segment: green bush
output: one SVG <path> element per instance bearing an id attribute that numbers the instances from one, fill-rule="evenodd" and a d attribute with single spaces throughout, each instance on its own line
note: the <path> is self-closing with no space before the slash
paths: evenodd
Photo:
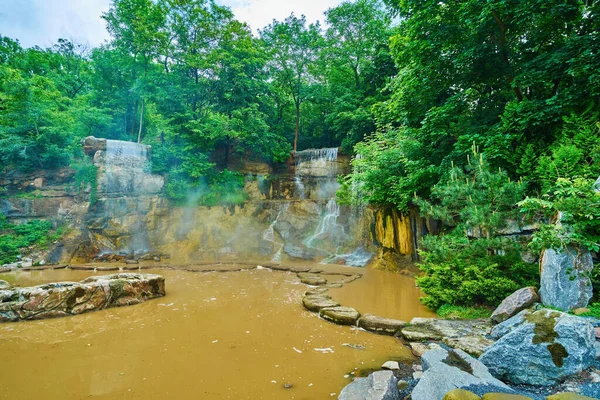
<path id="1" fill-rule="evenodd" d="M 475 164 L 469 161 L 467 168 L 453 168 L 443 182 L 433 187 L 431 193 L 431 201 L 420 199 L 415 200 L 425 216 L 440 219 L 444 224 L 446 230 L 437 236 L 431 235 L 422 239 L 420 270 L 424 274 L 416 279 L 426 296 L 422 300 L 425 305 L 434 309 L 447 305 L 473 306 L 478 305 L 495 306 L 511 293 L 521 287 L 537 283 L 538 266 L 524 263 L 521 258 L 521 243 L 515 239 L 498 235 L 509 221 L 520 222 L 516 203 L 523 198 L 524 184 L 510 180 L 503 170 L 492 170 L 483 155 L 474 151 Z"/>
<path id="2" fill-rule="evenodd" d="M 80 194 L 89 185 L 90 189 L 89 200 L 90 205 L 93 205 L 97 200 L 97 168 L 88 157 L 84 157 L 75 162 L 70 166 L 76 171 L 74 179 L 74 187 Z"/>
<path id="3" fill-rule="evenodd" d="M 29 221 L 25 224 L 15 225 L 9 223 L 4 215 L 0 214 L 0 264 L 11 263 L 15 261 L 23 248 L 34 246 L 38 248 L 46 248 L 53 241 L 57 240 L 62 234 L 62 228 L 53 229 L 53 224 L 49 221 L 37 220 Z"/>
<path id="4" fill-rule="evenodd" d="M 484 307 L 476 307 L 454 306 L 446 304 L 438 308 L 437 313 L 440 317 L 445 318 L 452 319 L 456 318 L 461 319 L 472 319 L 489 318 L 492 313 L 492 309 Z"/>

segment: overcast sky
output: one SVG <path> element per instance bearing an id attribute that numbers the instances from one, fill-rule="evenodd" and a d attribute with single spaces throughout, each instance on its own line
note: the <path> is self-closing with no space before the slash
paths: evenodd
<path id="1" fill-rule="evenodd" d="M 18 39 L 23 47 L 39 46 L 47 47 L 55 43 L 58 38 L 65 38 L 96 47 L 108 38 L 104 22 L 101 18 L 101 14 L 109 9 L 110 0 L 0 0 L 0 35 L 7 36 L 14 39 Z M 274 19 L 283 20 L 292 12 L 298 15 L 305 14 L 309 23 L 321 19 L 324 11 L 340 3 L 343 0 L 216 0 L 217 3 L 228 6 L 232 9 L 238 19 L 248 23 L 254 31 L 267 25 Z"/>

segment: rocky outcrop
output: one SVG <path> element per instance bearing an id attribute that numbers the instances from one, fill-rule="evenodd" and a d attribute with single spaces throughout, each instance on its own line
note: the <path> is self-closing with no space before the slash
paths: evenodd
<path id="1" fill-rule="evenodd" d="M 541 278 L 540 283 L 540 296 L 543 304 L 566 311 L 587 306 L 592 296 L 591 272 L 593 268 L 593 262 L 591 254 L 587 251 L 583 250 L 579 251 L 570 247 L 561 251 L 556 251 L 552 249 L 545 250 L 540 261 Z"/>
<path id="2" fill-rule="evenodd" d="M 446 338 L 457 338 L 467 336 L 486 336 L 491 331 L 491 322 L 483 320 L 448 320 L 432 318 L 413 318 L 410 322 L 408 326 L 402 329 L 401 333 L 404 338 L 409 341 L 440 341 Z"/>
<path id="3" fill-rule="evenodd" d="M 408 324 L 404 321 L 380 317 L 372 314 L 365 314 L 359 319 L 358 324 L 359 327 L 371 332 L 391 335 L 395 335 L 398 331 Z"/>
<path id="4" fill-rule="evenodd" d="M 541 385 L 552 385 L 569 376 L 578 373 L 592 365 L 595 357 L 594 344 L 594 331 L 592 325 L 582 318 L 557 311 L 546 309 L 542 309 L 534 312 L 525 311 L 497 326 L 492 335 L 501 338 L 493 345 L 479 358 L 496 377 L 518 384 Z"/>
<path id="5" fill-rule="evenodd" d="M 333 307 L 321 308 L 319 314 L 322 318 L 337 324 L 340 325 L 355 325 L 360 316 L 359 312 L 353 308 L 347 307 L 343 307 L 339 306 L 337 307 Z"/>
<path id="6" fill-rule="evenodd" d="M 491 320 L 497 323 L 500 323 L 512 317 L 521 311 L 531 306 L 535 303 L 539 301 L 539 297 L 535 288 L 533 287 L 526 287 L 516 291 L 505 299 L 503 301 L 496 309 L 491 316 Z"/>
<path id="7" fill-rule="evenodd" d="M 78 283 L 70 282 L 54 283 L 31 287 L 0 290 L 0 322 L 40 319 L 74 315 L 107 308 L 136 304 L 147 300 L 165 295 L 165 282 L 163 276 L 148 274 L 117 274 L 104 276 L 93 276 Z"/>
<path id="8" fill-rule="evenodd" d="M 107 146 L 107 140 L 103 138 L 96 138 L 93 136 L 89 136 L 81 140 L 81 145 L 85 153 L 92 156 L 98 151 L 105 151 Z"/>
<path id="9" fill-rule="evenodd" d="M 509 393 L 513 391 L 502 382 L 492 376 L 484 364 L 460 350 L 452 350 L 448 351 L 440 348 L 439 349 L 431 350 L 423 354 L 422 358 L 424 374 L 418 382 L 411 395 L 412 400 L 442 400 L 449 391 L 459 388 L 466 388 L 473 385 L 480 386 L 486 386 L 491 391 L 497 391 Z"/>
<path id="10" fill-rule="evenodd" d="M 338 397 L 338 400 L 399 400 L 400 398 L 397 386 L 398 382 L 392 371 L 378 371 L 371 374 L 366 378 L 358 378 L 344 388 Z"/>

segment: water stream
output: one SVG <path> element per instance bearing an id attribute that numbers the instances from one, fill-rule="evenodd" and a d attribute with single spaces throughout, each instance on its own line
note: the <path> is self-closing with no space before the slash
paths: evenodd
<path id="1" fill-rule="evenodd" d="M 166 276 L 167 296 L 134 306 L 110 309 L 71 317 L 0 325 L 0 353 L 7 368 L 3 369 L 0 397 L 13 400 L 30 399 L 162 399 L 316 399 L 335 398 L 343 386 L 350 382 L 351 377 L 361 375 L 361 370 L 378 367 L 387 360 L 412 361 L 412 355 L 396 338 L 372 334 L 355 328 L 331 324 L 304 310 L 300 299 L 307 286 L 299 283 L 296 274 L 264 270 L 229 273 L 192 273 L 174 270 L 149 270 Z M 367 269 L 367 276 L 331 293 L 365 312 L 381 312 L 386 316 L 407 320 L 414 316 L 429 316 L 418 302 L 418 291 L 411 279 L 397 280 L 398 275 Z M 2 274 L 2 279 L 25 286 L 55 281 L 78 281 L 92 274 L 88 271 L 57 270 Z M 362 345 L 365 350 L 358 350 L 344 344 Z M 385 296 L 388 308 L 382 309 Z"/>

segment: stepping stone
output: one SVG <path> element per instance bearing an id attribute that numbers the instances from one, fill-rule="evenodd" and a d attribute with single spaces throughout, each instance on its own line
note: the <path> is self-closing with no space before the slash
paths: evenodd
<path id="1" fill-rule="evenodd" d="M 322 308 L 319 313 L 321 317 L 327 320 L 340 325 L 355 325 L 360 315 L 358 311 L 352 308 L 348 307 L 339 307 L 334 307 Z"/>

